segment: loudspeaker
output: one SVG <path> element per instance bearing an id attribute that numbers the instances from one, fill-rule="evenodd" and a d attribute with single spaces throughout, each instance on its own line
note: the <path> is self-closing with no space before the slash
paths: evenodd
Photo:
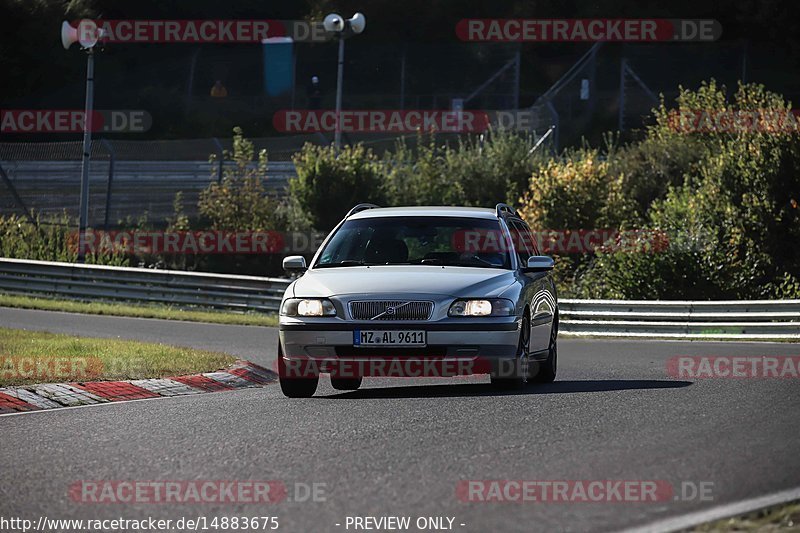
<path id="1" fill-rule="evenodd" d="M 354 33 L 359 34 L 364 30 L 366 25 L 366 21 L 365 17 L 362 13 L 358 12 L 349 20 L 350 27 Z"/>
<path id="2" fill-rule="evenodd" d="M 72 27 L 67 21 L 63 21 L 61 31 L 61 37 L 63 48 L 68 49 L 74 42 L 79 42 L 82 48 L 92 48 L 97 44 L 101 32 L 94 21 L 88 19 L 84 19 L 79 22 L 78 28 Z"/>

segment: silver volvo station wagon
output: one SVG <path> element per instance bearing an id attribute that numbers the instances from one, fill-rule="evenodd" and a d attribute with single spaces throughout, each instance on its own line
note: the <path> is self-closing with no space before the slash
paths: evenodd
<path id="1" fill-rule="evenodd" d="M 512 207 L 499 203 L 495 209 L 458 207 L 410 207 L 382 208 L 368 203 L 355 206 L 326 238 L 308 267 L 303 256 L 286 256 L 282 265 L 289 274 L 298 276 L 285 291 L 280 310 L 278 365 L 281 390 L 288 397 L 311 397 L 316 391 L 320 373 L 330 373 L 332 386 L 340 390 L 357 390 L 365 375 L 412 376 L 490 374 L 492 383 L 499 387 L 521 387 L 531 382 L 546 383 L 554 381 L 557 369 L 558 306 L 555 285 L 550 274 L 554 259 L 540 255 L 530 229 Z M 399 368 L 401 373 L 379 372 Z"/>

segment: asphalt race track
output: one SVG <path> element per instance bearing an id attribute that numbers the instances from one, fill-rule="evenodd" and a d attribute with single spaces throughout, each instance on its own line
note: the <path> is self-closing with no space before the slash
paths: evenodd
<path id="1" fill-rule="evenodd" d="M 504 393 L 493 392 L 484 376 L 455 379 L 371 379 L 361 391 L 340 394 L 323 378 L 315 398 L 292 401 L 283 397 L 278 386 L 0 417 L 0 515 L 27 518 L 163 518 L 231 516 L 278 516 L 281 531 L 347 531 L 347 516 L 400 516 L 453 518 L 454 531 L 610 531 L 651 524 L 660 520 L 800 486 L 800 379 L 707 379 L 680 381 L 666 374 L 666 361 L 675 355 L 800 355 L 798 344 L 609 341 L 561 339 L 557 383 Z M 0 326 L 171 343 L 226 351 L 269 367 L 275 356 L 277 334 L 274 329 L 0 309 Z M 674 487 L 713 482 L 712 498 L 641 503 L 462 502 L 455 492 L 460 480 L 666 480 Z M 96 504 L 76 502 L 67 495 L 70 485 L 81 480 L 254 480 L 281 480 L 289 489 L 289 501 L 267 505 L 235 504 Z M 304 502 L 294 484 L 324 483 L 324 497 Z"/>

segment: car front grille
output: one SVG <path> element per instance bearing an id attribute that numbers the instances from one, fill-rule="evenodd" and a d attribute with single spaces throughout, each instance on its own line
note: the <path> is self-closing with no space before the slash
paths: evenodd
<path id="1" fill-rule="evenodd" d="M 354 320 L 378 320 L 385 321 L 408 320 L 426 320 L 430 317 L 433 307 L 433 302 L 427 301 L 354 301 L 350 303 L 350 309 L 351 315 Z"/>

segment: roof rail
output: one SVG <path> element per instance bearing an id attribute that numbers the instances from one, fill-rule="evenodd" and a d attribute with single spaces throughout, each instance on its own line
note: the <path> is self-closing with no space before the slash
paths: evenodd
<path id="1" fill-rule="evenodd" d="M 346 214 L 345 218 L 349 218 L 352 215 L 364 210 L 376 208 L 380 208 L 380 206 L 374 204 L 368 203 L 362 203 L 355 206 Z"/>
<path id="2" fill-rule="evenodd" d="M 516 216 L 517 214 L 514 208 L 509 205 L 505 203 L 498 203 L 496 206 L 496 213 L 498 217 L 502 217 L 506 214 Z"/>

